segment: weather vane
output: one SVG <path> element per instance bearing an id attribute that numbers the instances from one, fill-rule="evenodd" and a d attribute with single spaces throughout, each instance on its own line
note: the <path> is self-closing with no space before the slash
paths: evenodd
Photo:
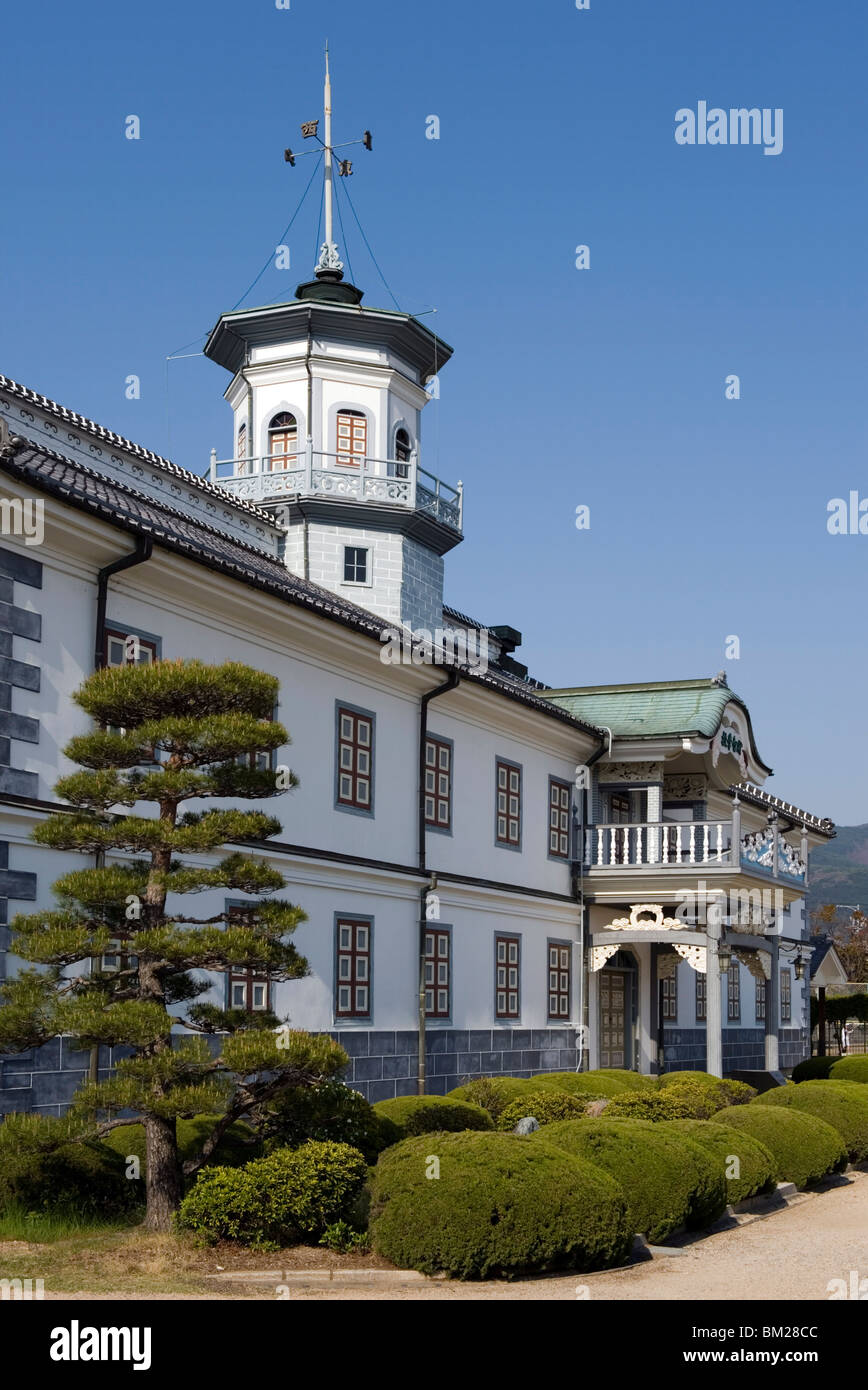
<path id="1" fill-rule="evenodd" d="M 372 149 L 372 132 L 365 130 L 362 139 L 346 142 L 337 146 L 332 146 L 331 129 L 331 90 L 328 59 L 328 45 L 326 42 L 325 57 L 324 111 L 324 141 L 320 139 L 318 132 L 319 119 L 303 122 L 301 128 L 303 139 L 315 139 L 324 153 L 324 168 L 325 240 L 321 248 L 315 272 L 318 277 L 340 279 L 344 268 L 339 258 L 337 246 L 333 238 L 333 157 L 335 151 L 361 144 L 368 150 Z M 352 160 L 344 158 L 337 161 L 339 177 L 352 176 Z M 297 158 L 316 152 L 311 149 L 298 154 L 287 148 L 284 152 L 284 160 L 294 167 Z"/>

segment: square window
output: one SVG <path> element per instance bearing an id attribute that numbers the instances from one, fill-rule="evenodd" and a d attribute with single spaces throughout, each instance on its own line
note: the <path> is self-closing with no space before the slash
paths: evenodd
<path id="1" fill-rule="evenodd" d="M 351 583 L 368 584 L 368 550 L 364 548 L 347 546 L 344 549 L 344 582 Z"/>

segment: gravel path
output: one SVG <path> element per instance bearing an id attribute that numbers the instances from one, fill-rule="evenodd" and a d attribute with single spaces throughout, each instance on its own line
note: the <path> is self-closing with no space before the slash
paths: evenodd
<path id="1" fill-rule="evenodd" d="M 594 1299 L 623 1300 L 829 1300 L 828 1282 L 836 1278 L 850 1282 L 850 1271 L 858 1271 L 861 1279 L 868 1279 L 868 1174 L 856 1171 L 847 1185 L 802 1197 L 786 1209 L 748 1224 L 695 1241 L 678 1256 L 659 1257 L 625 1270 L 527 1280 L 511 1283 L 489 1282 L 472 1284 L 434 1280 L 420 1287 L 392 1288 L 356 1287 L 292 1288 L 291 1300 L 474 1300 L 487 1299 L 576 1300 L 577 1296 Z"/>

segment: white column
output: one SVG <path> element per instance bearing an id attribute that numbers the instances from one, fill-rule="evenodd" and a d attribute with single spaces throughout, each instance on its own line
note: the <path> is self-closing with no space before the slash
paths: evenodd
<path id="1" fill-rule="evenodd" d="M 719 1077 L 723 1075 L 722 1052 L 722 986 L 718 950 L 721 928 L 718 922 L 709 920 L 707 925 L 706 944 L 707 948 L 706 961 L 707 974 L 706 982 L 706 1072 Z M 716 910 L 709 906 L 709 919 L 717 915 Z"/>
<path id="2" fill-rule="evenodd" d="M 647 791 L 647 819 L 649 824 L 648 835 L 648 855 L 647 862 L 654 864 L 660 862 L 660 830 L 655 825 L 661 821 L 662 815 L 662 784 L 652 784 Z"/>
<path id="3" fill-rule="evenodd" d="M 639 1072 L 650 1076 L 652 1060 L 656 1060 L 656 1039 L 651 1032 L 651 1010 L 652 992 L 658 989 L 656 971 L 652 970 L 652 952 L 650 943 L 639 943 L 631 946 L 638 963 L 638 1011 L 637 1026 L 639 1046 Z M 628 1063 L 632 1068 L 632 1057 Z"/>
<path id="4" fill-rule="evenodd" d="M 598 1069 L 600 1052 L 599 1043 L 599 970 L 588 973 L 588 1012 L 589 1034 L 589 1070 Z"/>
<path id="5" fill-rule="evenodd" d="M 771 949 L 771 976 L 767 984 L 765 1050 L 765 1062 L 766 1070 L 773 1071 L 779 1070 L 779 992 L 780 970 L 779 942 L 777 937 L 772 937 L 769 942 Z"/>

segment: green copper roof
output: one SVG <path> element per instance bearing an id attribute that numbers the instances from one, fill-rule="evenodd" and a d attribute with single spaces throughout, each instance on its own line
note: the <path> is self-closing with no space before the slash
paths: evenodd
<path id="1" fill-rule="evenodd" d="M 747 713 L 745 702 L 717 678 L 573 688 L 547 692 L 546 697 L 586 722 L 610 728 L 615 737 L 648 738 L 692 734 L 712 737 L 718 729 L 725 706 L 733 700 Z M 754 744 L 753 754 L 766 767 Z"/>

